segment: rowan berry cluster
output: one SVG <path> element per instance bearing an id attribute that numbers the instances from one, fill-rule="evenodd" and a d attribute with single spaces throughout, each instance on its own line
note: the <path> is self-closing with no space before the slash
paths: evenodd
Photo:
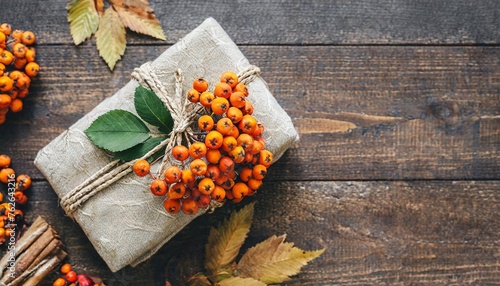
<path id="1" fill-rule="evenodd" d="M 19 230 L 23 228 L 25 224 L 25 219 L 23 211 L 18 207 L 27 204 L 28 198 L 24 192 L 31 186 L 31 178 L 25 174 L 18 175 L 17 178 L 13 168 L 11 168 L 11 158 L 4 154 L 0 154 L 0 182 L 7 185 L 9 197 L 4 203 L 4 194 L 0 192 L 0 244 L 3 244 L 10 236 L 19 234 Z M 11 232 L 17 232 L 18 233 L 11 234 Z"/>
<path id="2" fill-rule="evenodd" d="M 53 282 L 53 286 L 99 286 L 99 284 L 95 283 L 91 277 L 85 274 L 77 274 L 69 263 L 65 263 L 67 264 L 62 265 L 61 269 L 60 269 L 62 276 L 58 278 Z"/>
<path id="3" fill-rule="evenodd" d="M 193 88 L 188 91 L 186 96 L 189 101 L 205 106 L 208 113 L 198 118 L 197 124 L 203 139 L 189 144 L 175 146 L 172 150 L 173 157 L 179 162 L 179 166 L 173 165 L 167 168 L 162 178 L 154 178 L 149 190 L 156 196 L 167 196 L 164 205 L 167 212 L 174 214 L 181 210 L 187 214 L 196 214 L 200 208 L 207 208 L 212 201 L 223 202 L 227 199 L 239 203 L 244 197 L 253 195 L 260 187 L 269 167 L 273 161 L 273 154 L 264 148 L 266 144 L 262 136 L 265 127 L 255 119 L 252 115 L 254 109 L 252 103 L 246 99 L 249 93 L 247 88 L 243 83 L 239 83 L 237 75 L 229 71 L 222 74 L 220 81 L 216 83 L 213 92 L 208 90 L 209 84 L 204 78 L 196 79 L 193 83 Z M 133 168 L 137 176 L 144 176 L 150 174 L 150 164 L 145 160 L 138 160 Z"/>
<path id="4" fill-rule="evenodd" d="M 31 78 L 36 77 L 40 69 L 39 65 L 35 61 L 36 51 L 32 46 L 35 42 L 35 36 L 33 32 L 20 30 L 12 30 L 11 24 L 6 23 L 0 24 L 0 125 L 6 121 L 6 115 L 9 111 L 14 112 L 18 112 L 22 110 L 23 106 L 23 100 L 28 94 L 28 90 L 31 83 Z"/>

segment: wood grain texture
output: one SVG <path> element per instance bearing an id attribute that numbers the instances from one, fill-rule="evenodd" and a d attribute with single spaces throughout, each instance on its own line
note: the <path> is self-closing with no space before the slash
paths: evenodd
<path id="1" fill-rule="evenodd" d="M 342 1 L 306 0 L 295 1 L 275 0 L 236 1 L 228 0 L 206 1 L 186 1 L 182 0 L 170 1 L 152 0 L 151 4 L 167 36 L 167 43 L 173 43 L 200 24 L 206 17 L 213 17 L 222 24 L 224 28 L 238 44 L 291 44 L 295 45 L 328 44 L 498 44 L 500 40 L 500 18 L 498 14 L 500 2 L 493 0 L 476 0 L 417 1 L 407 0 L 403 1 L 383 0 Z M 7 1 L 3 0 L 0 19 L 13 23 L 23 29 L 32 28 L 39 36 L 39 44 L 68 44 L 72 43 L 66 18 L 66 6 L 69 0 L 46 0 L 42 2 L 26 0 Z M 159 41 L 128 32 L 129 36 L 127 40 L 131 43 L 162 43 Z"/>
<path id="2" fill-rule="evenodd" d="M 66 245 L 70 261 L 79 271 L 104 278 L 107 285 L 164 285 L 167 279 L 175 285 L 202 269 L 204 246 L 210 229 L 243 205 L 229 204 L 195 220 L 178 234 L 150 259 L 135 268 L 128 267 L 112 274 L 77 224 L 63 214 L 54 191 L 33 164 L 37 151 L 129 81 L 132 69 L 155 58 L 208 17 L 215 17 L 250 61 L 261 68 L 263 77 L 280 104 L 290 115 L 301 136 L 300 142 L 288 151 L 270 170 L 262 191 L 243 202 L 257 201 L 255 220 L 244 250 L 272 235 L 287 234 L 287 240 L 304 249 L 327 248 L 326 252 L 285 285 L 500 285 L 500 267 L 500 91 L 500 2 L 495 0 L 445 0 L 441 1 L 411 0 L 362 0 L 358 1 L 278 0 L 150 1 L 169 39 L 163 42 L 129 32 L 127 38 L 130 45 L 113 73 L 109 72 L 92 39 L 77 47 L 72 44 L 65 7 L 69 0 L 0 0 L 0 22 L 9 22 L 16 28 L 33 30 L 38 36 L 37 57 L 43 70 L 34 81 L 22 113 L 8 116 L 7 124 L 0 125 L 0 154 L 10 154 L 17 172 L 30 174 L 35 182 L 29 191 L 28 218 L 42 216 L 56 228 Z M 54 272 L 42 285 L 51 285 L 58 274 Z"/>
<path id="3" fill-rule="evenodd" d="M 263 70 L 262 75 L 280 104 L 290 115 L 301 136 L 301 142 L 289 151 L 272 172 L 274 177 L 280 180 L 325 180 L 410 179 L 497 179 L 500 166 L 500 116 L 500 50 L 487 47 L 241 47 L 244 54 Z M 43 46 L 38 49 L 43 72 L 33 83 L 32 93 L 26 101 L 26 106 L 22 113 L 9 117 L 8 122 L 0 127 L 0 132 L 6 143 L 0 145 L 0 151 L 13 155 L 28 172 L 38 179 L 43 178 L 33 165 L 32 160 L 40 149 L 106 98 L 110 96 L 129 81 L 133 68 L 148 60 L 156 58 L 165 48 L 146 46 L 128 48 L 129 58 L 113 73 L 108 72 L 95 50 L 89 47 L 78 48 L 62 46 L 57 48 Z M 30 144 L 9 144 L 26 140 Z M 74 54 L 68 59 L 65 54 Z M 289 164 L 297 167 L 286 168 Z"/>
<path id="4" fill-rule="evenodd" d="M 500 196 L 499 181 L 429 181 L 363 182 L 350 181 L 332 182 L 267 182 L 255 197 L 245 199 L 245 203 L 257 201 L 254 222 L 243 250 L 273 235 L 287 234 L 287 241 L 293 242 L 300 248 L 309 250 L 327 248 L 326 252 L 319 258 L 303 268 L 303 272 L 286 285 L 419 285 L 470 284 L 483 285 L 498 282 L 500 278 L 498 254 L 500 250 L 500 226 L 497 218 L 500 211 Z M 60 234 L 67 247 L 71 262 L 77 267 L 112 282 L 108 285 L 120 285 L 134 281 L 143 285 L 164 285 L 165 278 L 177 285 L 185 277 L 202 270 L 204 248 L 210 227 L 214 227 L 234 209 L 240 209 L 242 205 L 228 204 L 211 215 L 202 216 L 190 224 L 168 243 L 151 259 L 135 268 L 128 267 L 114 274 L 109 271 L 77 224 L 71 221 L 57 205 L 56 195 L 46 182 L 36 182 L 29 194 L 31 203 L 27 214 L 41 214 Z"/>

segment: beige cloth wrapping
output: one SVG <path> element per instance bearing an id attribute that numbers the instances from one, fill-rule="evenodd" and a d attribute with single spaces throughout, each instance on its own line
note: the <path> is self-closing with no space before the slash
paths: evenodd
<path id="1" fill-rule="evenodd" d="M 96 249 L 112 271 L 117 271 L 127 265 L 135 266 L 152 255 L 195 217 L 186 215 L 181 212 L 173 216 L 169 215 L 163 208 L 163 197 L 156 197 L 151 194 L 148 187 L 150 180 L 146 178 L 140 178 L 131 173 L 120 180 L 94 195 L 73 213 L 74 218 L 80 225 Z M 135 113 L 133 96 L 138 83 L 132 79 L 128 84 L 103 102 L 56 138 L 39 152 L 35 160 L 36 165 L 46 177 L 60 198 L 62 197 L 95 173 L 111 161 L 109 154 L 94 146 L 83 132 L 97 117 L 112 109 L 123 109 Z M 251 65 L 218 23 L 214 19 L 209 18 L 151 63 L 152 69 L 167 89 L 168 94 L 174 95 L 175 72 L 179 67 L 184 73 L 183 91 L 187 91 L 196 77 L 203 77 L 213 84 L 226 69 L 239 72 Z M 255 109 L 254 116 L 266 126 L 264 137 L 267 142 L 267 149 L 275 153 L 275 161 L 299 138 L 291 120 L 269 91 L 266 83 L 258 76 L 248 86 L 250 93 L 249 99 L 253 104 Z"/>

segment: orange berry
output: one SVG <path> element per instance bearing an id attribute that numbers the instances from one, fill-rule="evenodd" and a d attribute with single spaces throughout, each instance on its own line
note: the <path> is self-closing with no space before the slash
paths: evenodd
<path id="1" fill-rule="evenodd" d="M 239 123 L 238 126 L 241 131 L 248 134 L 252 134 L 254 132 L 257 125 L 257 120 L 252 116 L 247 114 L 245 115 L 244 115 L 242 119 Z"/>
<path id="2" fill-rule="evenodd" d="M 140 159 L 136 161 L 133 166 L 133 170 L 136 175 L 140 177 L 143 177 L 149 174 L 150 172 L 150 165 L 148 161 L 143 159 Z"/>
<path id="3" fill-rule="evenodd" d="M 22 35 L 24 31 L 22 30 L 17 29 L 11 32 L 11 37 L 15 39 L 21 40 L 22 39 Z"/>
<path id="4" fill-rule="evenodd" d="M 255 137 L 259 137 L 263 135 L 264 131 L 264 126 L 263 124 L 258 122 L 257 125 L 257 126 L 254 131 L 251 135 Z"/>
<path id="5" fill-rule="evenodd" d="M 196 90 L 201 93 L 207 90 L 208 88 L 208 81 L 203 78 L 197 78 L 199 79 L 195 79 L 193 83 L 193 88 Z"/>
<path id="6" fill-rule="evenodd" d="M 212 101 L 211 105 L 211 109 L 213 113 L 217 115 L 221 115 L 227 112 L 227 111 L 230 106 L 229 101 L 225 98 L 221 97 L 217 97 Z"/>
<path id="7" fill-rule="evenodd" d="M 212 199 L 218 202 L 223 202 L 225 198 L 226 194 L 225 190 L 220 186 L 216 185 L 210 196 L 211 196 Z"/>
<path id="8" fill-rule="evenodd" d="M 7 66 L 11 64 L 14 60 L 15 59 L 13 54 L 9 51 L 8 50 L 4 50 L 0 55 L 0 63 L 1 63 Z"/>
<path id="9" fill-rule="evenodd" d="M 203 178 L 199 183 L 198 185 L 198 189 L 202 194 L 209 195 L 214 190 L 215 186 L 214 181 L 210 178 Z"/>
<path id="10" fill-rule="evenodd" d="M 35 61 L 36 53 L 34 48 L 30 49 L 31 48 L 27 48 L 26 51 L 25 56 L 25 60 L 26 58 L 27 62 L 33 62 Z"/>
<path id="11" fill-rule="evenodd" d="M 229 177 L 229 175 L 225 174 L 221 174 L 218 179 L 216 179 L 215 183 L 220 186 L 224 189 L 226 190 L 230 190 L 234 185 L 235 184 L 234 180 Z"/>
<path id="12" fill-rule="evenodd" d="M 181 208 L 180 200 L 176 199 L 170 199 L 170 198 L 164 201 L 164 207 L 167 212 L 171 214 L 176 214 Z"/>
<path id="13" fill-rule="evenodd" d="M 27 197 L 23 192 L 19 191 L 15 191 L 14 194 L 15 202 L 19 204 L 23 205 L 27 203 Z"/>
<path id="14" fill-rule="evenodd" d="M 13 181 L 15 177 L 15 171 L 11 168 L 5 168 L 1 170 L 0 171 L 0 182 L 6 184 L 10 181 Z"/>
<path id="15" fill-rule="evenodd" d="M 4 123 L 6 120 L 6 115 L 4 114 L 0 114 L 0 125 Z"/>
<path id="16" fill-rule="evenodd" d="M 11 102 L 12 101 L 10 96 L 6 94 L 0 94 L 0 108 L 5 108 L 10 106 Z"/>
<path id="17" fill-rule="evenodd" d="M 181 207 L 184 213 L 188 215 L 192 215 L 197 213 L 199 208 L 198 207 L 196 204 L 195 200 L 192 198 L 187 198 L 182 200 L 182 205 Z"/>
<path id="18" fill-rule="evenodd" d="M 75 271 L 72 270 L 70 271 L 66 274 L 66 278 L 67 282 L 71 283 L 75 283 L 77 280 L 77 275 Z"/>
<path id="19" fill-rule="evenodd" d="M 7 76 L 3 75 L 5 76 L 0 76 L 0 92 L 8 92 L 13 89 L 14 84 L 13 80 Z"/>
<path id="20" fill-rule="evenodd" d="M 245 133 L 238 135 L 237 141 L 238 145 L 242 147 L 245 151 L 246 152 L 251 152 L 254 142 L 254 140 L 251 135 Z"/>
<path id="21" fill-rule="evenodd" d="M 187 92 L 186 96 L 189 101 L 195 103 L 199 102 L 200 97 L 200 93 L 196 90 L 195 89 L 191 89 Z"/>
<path id="22" fill-rule="evenodd" d="M 208 131 L 212 130 L 214 126 L 214 122 L 213 118 L 209 115 L 202 115 L 198 120 L 198 125 L 199 129 L 206 131 Z"/>
<path id="23" fill-rule="evenodd" d="M 183 169 L 181 175 L 181 179 L 182 183 L 187 184 L 185 185 L 190 185 L 194 183 L 196 179 L 194 175 L 190 169 Z"/>
<path id="24" fill-rule="evenodd" d="M 172 185 L 168 192 L 168 198 L 171 199 L 181 199 L 184 195 L 186 191 L 185 185 L 182 183 L 177 183 L 173 185 Z"/>
<path id="25" fill-rule="evenodd" d="M 223 142 L 223 136 L 220 132 L 216 131 L 213 130 L 208 133 L 205 138 L 205 145 L 210 149 L 217 149 L 221 147 Z"/>
<path id="26" fill-rule="evenodd" d="M 259 163 L 263 165 L 268 168 L 273 162 L 273 155 L 270 151 L 266 150 L 263 150 L 259 152 Z"/>
<path id="27" fill-rule="evenodd" d="M 250 101 L 246 100 L 248 101 L 245 101 L 245 105 L 242 109 L 242 112 L 245 114 L 252 115 L 254 111 L 254 109 L 253 105 Z"/>
<path id="28" fill-rule="evenodd" d="M 10 24 L 6 23 L 2 23 L 0 26 L 0 32 L 1 32 L 5 35 L 10 35 L 12 31 L 12 28 Z"/>
<path id="29" fill-rule="evenodd" d="M 233 137 L 231 136 L 227 136 L 223 138 L 222 147 L 222 148 L 225 152 L 229 152 L 235 148 L 237 146 L 238 146 L 237 140 Z"/>
<path id="30" fill-rule="evenodd" d="M 230 97 L 230 101 L 232 106 L 239 108 L 241 108 L 245 107 L 246 103 L 246 100 L 244 94 L 241 92 L 233 92 Z"/>
<path id="31" fill-rule="evenodd" d="M 64 274 L 66 274 L 72 270 L 72 268 L 70 264 L 69 263 L 65 263 L 67 264 L 62 265 L 61 269 L 61 273 Z"/>
<path id="32" fill-rule="evenodd" d="M 232 171 L 234 168 L 234 162 L 231 158 L 227 156 L 223 156 L 219 161 L 219 168 L 221 172 L 225 172 L 226 173 Z"/>
<path id="33" fill-rule="evenodd" d="M 207 170 L 205 176 L 213 180 L 216 180 L 220 175 L 220 171 L 218 166 L 213 164 L 211 164 L 207 166 Z"/>
<path id="34" fill-rule="evenodd" d="M 220 151 L 217 149 L 209 149 L 206 154 L 206 158 L 208 162 L 214 164 L 218 163 L 221 157 L 222 156 Z"/>
<path id="35" fill-rule="evenodd" d="M 30 187 L 32 182 L 31 178 L 27 175 L 26 174 L 22 174 L 16 177 L 16 190 L 23 191 L 24 191 Z"/>
<path id="36" fill-rule="evenodd" d="M 227 118 L 229 118 L 233 123 L 237 123 L 242 119 L 243 115 L 242 111 L 239 108 L 232 106 L 227 110 L 226 114 Z"/>
<path id="37" fill-rule="evenodd" d="M 40 69 L 39 65 L 35 62 L 29 62 L 31 63 L 26 64 L 25 68 L 25 72 L 29 77 L 33 77 L 37 76 L 38 73 Z"/>
<path id="38" fill-rule="evenodd" d="M 255 190 L 256 190 L 260 188 L 262 184 L 262 180 L 254 179 L 256 178 L 252 178 L 248 180 L 247 184 L 250 189 Z"/>
<path id="39" fill-rule="evenodd" d="M 186 160 L 189 156 L 189 150 L 186 146 L 182 145 L 177 145 L 172 149 L 172 153 L 173 157 L 177 160 L 182 161 Z"/>
<path id="40" fill-rule="evenodd" d="M 24 44 L 29 45 L 33 45 L 36 39 L 36 38 L 33 32 L 31 31 L 26 31 L 22 33 L 21 40 Z"/>
<path id="41" fill-rule="evenodd" d="M 16 58 L 24 58 L 26 53 L 26 46 L 22 43 L 17 43 L 13 46 L 12 51 L 12 52 Z"/>
<path id="42" fill-rule="evenodd" d="M 258 164 L 253 167 L 252 174 L 253 178 L 254 178 L 258 180 L 263 180 L 265 176 L 267 173 L 267 169 L 264 165 L 260 164 Z"/>
<path id="43" fill-rule="evenodd" d="M 189 155 L 193 158 L 197 159 L 201 158 L 206 155 L 207 151 L 207 146 L 202 142 L 193 142 L 189 148 Z"/>
<path id="44" fill-rule="evenodd" d="M 206 92 L 201 93 L 199 101 L 204 107 L 211 107 L 211 104 L 214 99 L 215 99 L 215 95 L 212 93 L 208 91 L 204 91 Z"/>
<path id="45" fill-rule="evenodd" d="M 221 82 L 224 82 L 230 85 L 232 87 L 230 88 L 235 88 L 238 83 L 238 78 L 236 74 L 234 72 L 230 71 L 227 71 L 223 73 L 220 79 Z"/>
<path id="46" fill-rule="evenodd" d="M 260 151 L 264 149 L 264 145 L 258 140 L 254 140 L 252 145 L 251 154 L 259 154 Z"/>
<path id="47" fill-rule="evenodd" d="M 253 154 L 250 152 L 245 152 L 245 155 L 244 162 L 250 163 L 252 162 L 254 158 L 254 154 Z"/>
<path id="48" fill-rule="evenodd" d="M 252 178 L 253 169 L 248 167 L 243 167 L 240 172 L 240 178 L 243 182 L 247 182 L 250 178 Z"/>
<path id="49" fill-rule="evenodd" d="M 224 82 L 219 82 L 215 85 L 214 92 L 215 96 L 224 98 L 229 99 L 232 92 L 232 89 L 230 85 Z"/>
<path id="50" fill-rule="evenodd" d="M 28 63 L 27 59 L 23 58 L 16 58 L 14 62 L 14 67 L 19 70 L 23 70 L 24 69 L 26 64 Z"/>
<path id="51" fill-rule="evenodd" d="M 0 76 L 4 75 L 4 73 L 6 69 L 5 65 L 2 63 L 0 63 Z M 0 48 L 0 50 L 0 55 L 2 52 Z"/>
<path id="52" fill-rule="evenodd" d="M 242 182 L 238 182 L 232 187 L 232 191 L 235 198 L 237 198 L 241 196 L 247 196 L 250 191 L 250 190 L 246 183 Z"/>
<path id="53" fill-rule="evenodd" d="M 190 167 L 191 172 L 196 176 L 203 176 L 206 174 L 207 168 L 207 164 L 202 160 L 200 159 L 196 159 L 191 162 Z"/>
<path id="54" fill-rule="evenodd" d="M 0 157 L 0 168 L 6 168 L 10 166 L 11 162 L 11 158 L 8 156 L 4 154 L 1 154 Z"/>
<path id="55" fill-rule="evenodd" d="M 229 155 L 234 162 L 235 163 L 241 163 L 244 161 L 245 157 L 245 152 L 242 146 L 236 146 L 234 149 L 229 152 Z"/>
<path id="56" fill-rule="evenodd" d="M 216 126 L 216 130 L 222 134 L 225 135 L 230 132 L 234 125 L 230 119 L 226 117 L 225 117 L 218 120 Z"/>
<path id="57" fill-rule="evenodd" d="M 211 197 L 212 196 L 203 194 L 195 199 L 195 201 L 196 203 L 199 208 L 207 208 L 209 205 L 211 201 Z"/>
<path id="58" fill-rule="evenodd" d="M 15 98 L 17 99 L 12 100 L 10 107 L 10 110 L 15 113 L 21 111 L 23 107 L 23 101 L 22 103 L 21 99 Z"/>
<path id="59" fill-rule="evenodd" d="M 164 175 L 164 179 L 166 183 L 171 184 L 178 182 L 181 180 L 181 174 L 182 172 L 180 168 L 176 166 L 170 166 L 165 170 Z"/>
<path id="60" fill-rule="evenodd" d="M 234 91 L 242 92 L 245 95 L 243 96 L 248 96 L 249 94 L 249 92 L 246 85 L 242 83 L 238 83 L 234 89 Z"/>
<path id="61" fill-rule="evenodd" d="M 151 192 L 156 196 L 162 196 L 166 194 L 167 192 L 167 185 L 164 180 L 156 179 L 151 183 L 150 188 Z"/>
<path id="62" fill-rule="evenodd" d="M 234 200 L 234 197 L 232 193 L 232 190 L 225 190 L 225 197 L 229 200 Z"/>
<path id="63" fill-rule="evenodd" d="M 17 97 L 18 98 L 23 99 L 27 96 L 29 92 L 28 88 L 24 88 L 26 89 L 23 89 L 19 91 L 18 90 Z"/>
<path id="64" fill-rule="evenodd" d="M 53 286 L 65 286 L 66 284 L 66 282 L 64 278 L 58 278 L 53 282 Z"/>
<path id="65" fill-rule="evenodd" d="M 233 125 L 229 132 L 226 134 L 224 135 L 229 136 L 236 138 L 237 138 L 240 134 L 238 127 L 235 125 Z"/>

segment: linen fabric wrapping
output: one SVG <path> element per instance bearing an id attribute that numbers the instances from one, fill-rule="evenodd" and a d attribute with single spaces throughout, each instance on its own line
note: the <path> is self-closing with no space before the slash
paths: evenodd
<path id="1" fill-rule="evenodd" d="M 110 269 L 114 272 L 128 265 L 134 266 L 147 259 L 193 219 L 197 215 L 186 215 L 181 212 L 173 216 L 168 214 L 163 207 L 164 197 L 153 196 L 149 190 L 149 180 L 130 173 L 121 179 L 95 194 L 77 208 L 72 214 Z M 130 111 L 136 114 L 134 106 L 134 93 L 138 83 L 133 79 L 120 90 L 105 100 L 41 150 L 35 160 L 35 164 L 45 176 L 60 199 L 112 161 L 110 154 L 92 144 L 83 132 L 96 118 L 112 109 L 121 109 Z M 209 18 L 152 62 L 147 65 L 160 80 L 170 96 L 175 96 L 175 72 L 179 69 L 184 72 L 183 97 L 196 77 L 204 77 L 213 85 L 224 71 L 230 70 L 239 73 L 251 65 L 235 44 L 215 20 Z M 249 99 L 254 106 L 254 117 L 265 125 L 264 139 L 267 143 L 266 148 L 273 152 L 275 161 L 299 138 L 290 118 L 277 102 L 269 91 L 265 82 L 258 75 L 247 85 L 250 93 Z"/>

